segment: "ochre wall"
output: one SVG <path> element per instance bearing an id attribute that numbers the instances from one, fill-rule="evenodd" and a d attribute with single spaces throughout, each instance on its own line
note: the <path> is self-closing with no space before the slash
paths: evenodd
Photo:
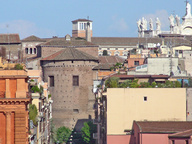
<path id="1" fill-rule="evenodd" d="M 186 88 L 108 88 L 107 91 L 107 135 L 118 135 L 125 134 L 124 129 L 132 129 L 133 120 L 140 121 L 146 120 L 151 121 L 186 121 Z M 144 101 L 144 97 L 147 97 L 147 101 Z"/>

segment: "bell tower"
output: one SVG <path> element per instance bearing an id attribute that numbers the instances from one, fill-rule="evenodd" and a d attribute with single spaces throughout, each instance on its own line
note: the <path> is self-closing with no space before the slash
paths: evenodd
<path id="1" fill-rule="evenodd" d="M 90 37 L 91 36 L 92 38 L 92 21 L 88 19 L 79 19 L 72 21 L 72 37 L 79 37 L 86 38 L 86 31 L 89 26 Z"/>

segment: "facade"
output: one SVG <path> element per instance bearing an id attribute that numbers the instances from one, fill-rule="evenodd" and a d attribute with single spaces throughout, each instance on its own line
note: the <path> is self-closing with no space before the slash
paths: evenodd
<path id="1" fill-rule="evenodd" d="M 190 144 L 191 142 L 191 137 L 192 122 L 180 121 L 182 122 L 170 121 L 152 121 L 147 122 L 141 121 L 134 121 L 133 126 L 134 133 L 133 133 L 131 137 L 132 141 L 131 144 L 135 143 L 136 144 L 155 144 L 153 143 L 160 144 L 188 144 L 186 143 Z"/>
<path id="2" fill-rule="evenodd" d="M 0 73 L 0 103 L 0 129 L 1 127 L 0 136 L 0 143 L 3 144 L 24 144 L 28 143 L 29 126 L 28 125 L 28 104 L 30 103 L 31 99 L 31 98 L 28 92 L 27 73 L 25 70 L 1 70 Z"/>
<path id="3" fill-rule="evenodd" d="M 21 44 L 20 38 L 18 34 L 0 34 L 0 51 L 3 56 L 3 58 L 4 58 L 8 59 L 12 61 L 16 61 L 21 60 L 22 55 Z"/>
<path id="4" fill-rule="evenodd" d="M 37 144 L 46 143 L 50 143 L 51 139 L 50 141 L 51 132 L 50 134 L 51 128 L 52 109 L 52 104 L 53 102 L 51 98 L 51 96 L 49 96 L 48 86 L 47 83 L 45 83 L 43 82 L 41 77 L 42 75 L 42 71 L 40 70 L 28 70 L 27 73 L 29 77 L 29 88 L 31 92 L 32 98 L 32 104 L 35 104 L 37 108 L 38 112 L 38 116 L 37 118 L 38 122 L 37 126 L 32 125 L 34 124 L 29 125 L 31 126 L 30 129 L 32 133 L 31 132 L 30 139 L 31 143 L 39 143 Z M 30 89 L 35 86 L 37 86 L 42 91 L 40 92 L 34 92 Z"/>
<path id="5" fill-rule="evenodd" d="M 92 38 L 92 21 L 87 19 L 78 19 L 73 21 L 72 22 L 72 37 L 81 37 L 86 38 L 86 31 L 88 27 L 89 24 L 90 28 L 90 35 Z"/>
<path id="6" fill-rule="evenodd" d="M 175 57 L 160 57 L 150 58 L 148 57 L 145 65 L 137 66 L 135 70 L 136 71 L 128 71 L 128 75 L 160 75 L 164 74 L 164 75 L 181 76 L 187 76 L 187 71 L 184 70 L 180 64 L 179 58 Z"/>
<path id="7" fill-rule="evenodd" d="M 186 121 L 186 88 L 124 88 L 108 88 L 106 94 L 107 104 L 106 102 L 107 108 L 107 124 L 106 128 L 107 132 L 107 143 L 111 144 L 114 138 L 122 138 L 131 140 L 131 135 L 127 134 L 132 130 L 132 125 L 134 120 L 139 121 Z M 118 105 L 115 108 L 114 105 Z"/>
<path id="8" fill-rule="evenodd" d="M 66 48 L 46 58 L 42 59 L 41 63 L 43 71 L 43 81 L 48 82 L 48 86 L 54 102 L 53 105 L 53 121 L 56 127 L 62 126 L 66 126 L 70 128 L 74 128 L 78 120 L 94 118 L 94 113 L 93 106 L 95 99 L 95 97 L 92 91 L 93 87 L 93 79 L 96 79 L 96 73 L 91 69 L 98 64 L 98 59 L 88 54 L 74 48 Z"/>
<path id="9" fill-rule="evenodd" d="M 25 59 L 33 57 L 37 57 L 37 48 L 36 46 L 46 41 L 46 40 L 41 39 L 33 35 L 31 36 L 30 36 L 22 40 L 21 39 L 22 45 L 23 58 L 25 61 Z"/>

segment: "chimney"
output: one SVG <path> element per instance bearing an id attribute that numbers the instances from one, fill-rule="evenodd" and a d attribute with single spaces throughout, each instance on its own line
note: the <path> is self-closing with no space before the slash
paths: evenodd
<path id="1" fill-rule="evenodd" d="M 91 42 L 91 37 L 90 24 L 88 21 L 87 23 L 86 36 L 86 40 L 89 42 Z"/>

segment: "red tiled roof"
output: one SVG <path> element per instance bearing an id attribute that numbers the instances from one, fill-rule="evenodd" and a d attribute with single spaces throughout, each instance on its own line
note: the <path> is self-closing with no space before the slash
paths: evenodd
<path id="1" fill-rule="evenodd" d="M 20 39 L 19 34 L 0 34 L 0 43 L 21 43 Z"/>
<path id="2" fill-rule="evenodd" d="M 170 138 L 176 138 L 187 137 L 191 137 L 192 135 L 192 129 L 188 130 L 182 132 L 179 132 L 174 134 L 170 134 L 169 137 Z"/>
<path id="3" fill-rule="evenodd" d="M 58 59 L 58 61 L 63 60 L 91 60 L 98 61 L 98 58 L 94 57 L 93 56 L 78 50 L 74 48 L 66 48 L 53 54 L 47 57 L 42 59 L 43 60 L 53 60 L 57 61 Z"/>
<path id="4" fill-rule="evenodd" d="M 22 40 L 22 42 L 45 42 L 46 40 L 40 38 L 33 35 L 31 36 L 30 36 Z"/>
<path id="5" fill-rule="evenodd" d="M 71 40 L 67 40 L 64 38 L 53 38 L 44 43 L 40 44 L 42 46 L 58 46 L 71 47 L 86 46 L 96 46 L 96 45 L 90 42 L 89 42 L 82 38 L 71 38 Z"/>
<path id="6" fill-rule="evenodd" d="M 122 58 L 118 56 L 99 56 L 99 62 L 102 64 L 107 64 L 105 63 L 110 64 L 108 63 L 114 64 L 118 63 L 122 63 L 127 59 Z"/>
<path id="7" fill-rule="evenodd" d="M 153 43 L 157 44 L 158 43 L 162 44 L 162 38 L 157 38 L 159 37 L 153 38 L 149 38 L 145 39 L 147 38 L 135 37 L 93 37 L 91 38 L 92 42 L 93 43 L 98 45 L 102 45 L 119 46 L 137 46 L 139 44 L 146 44 L 146 42 L 149 43 Z M 166 44 L 168 42 L 172 42 L 172 44 L 176 45 L 174 46 L 179 45 L 187 45 L 191 44 L 190 41 L 183 38 L 177 37 L 173 37 L 175 38 L 169 37 L 171 38 L 167 37 L 169 38 L 164 38 L 164 43 Z"/>
<path id="8" fill-rule="evenodd" d="M 185 131 L 191 129 L 192 129 L 192 121 L 135 121 L 135 122 L 138 126 L 141 132 L 148 133 L 172 133 Z"/>
<path id="9" fill-rule="evenodd" d="M 169 76 L 167 75 L 125 75 L 117 74 L 110 77 L 118 77 L 123 79 L 130 78 L 151 78 L 149 77 L 154 78 L 169 78 Z"/>

